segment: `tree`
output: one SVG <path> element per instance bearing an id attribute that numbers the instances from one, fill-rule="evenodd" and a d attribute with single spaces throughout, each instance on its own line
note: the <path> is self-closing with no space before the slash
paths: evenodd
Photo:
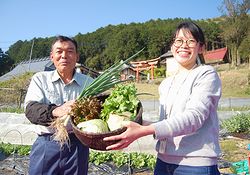
<path id="1" fill-rule="evenodd" d="M 222 30 L 221 30 L 219 25 L 218 23 L 213 21 L 214 20 L 200 20 L 202 21 L 198 21 L 199 26 L 203 29 L 206 40 L 206 50 L 212 50 L 224 47 L 224 44 L 222 40 L 221 35 Z"/>
<path id="2" fill-rule="evenodd" d="M 11 59 L 10 58 L 7 54 L 3 52 L 1 48 L 0 49 L 0 76 L 4 75 L 7 71 L 8 72 L 14 63 L 15 62 Z"/>
<path id="3" fill-rule="evenodd" d="M 249 12 L 250 6 L 250 0 L 241 0 L 243 1 L 237 0 L 223 0 L 223 4 L 220 8 L 220 9 L 225 16 L 225 20 L 222 24 L 222 34 L 223 38 L 225 41 L 227 46 L 228 46 L 231 57 L 231 64 L 232 66 L 236 66 L 240 64 L 239 49 L 239 47 L 246 35 L 249 27 L 249 23 L 245 21 L 249 21 L 248 10 Z"/>
<path id="4" fill-rule="evenodd" d="M 20 41 L 18 41 L 11 46 L 10 47 L 8 51 L 7 52 L 10 58 L 14 60 L 15 63 L 18 63 L 24 60 L 28 60 L 29 58 L 31 48 L 32 44 L 33 43 L 26 40 L 24 41 L 18 40 Z"/>
<path id="5" fill-rule="evenodd" d="M 247 61 L 249 65 L 249 69 L 250 67 L 250 43 L 249 45 L 250 41 L 250 31 L 249 29 L 247 37 L 243 40 L 239 48 L 239 52 L 243 59 Z"/>

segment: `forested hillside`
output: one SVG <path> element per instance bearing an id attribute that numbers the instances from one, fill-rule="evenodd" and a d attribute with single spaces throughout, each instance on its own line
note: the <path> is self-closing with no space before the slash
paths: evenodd
<path id="1" fill-rule="evenodd" d="M 85 34 L 78 33 L 74 38 L 78 41 L 79 47 L 81 62 L 93 69 L 102 70 L 110 66 L 115 62 L 129 57 L 139 50 L 145 47 L 143 54 L 141 54 L 139 59 L 150 59 L 158 57 L 169 50 L 173 31 L 178 23 L 181 21 L 191 19 L 171 19 L 163 20 L 157 19 L 159 20 L 153 20 L 143 23 L 120 24 L 116 26 L 110 25 L 99 29 L 94 32 Z M 50 47 L 53 37 L 49 38 L 35 38 L 29 41 L 18 41 L 8 49 L 8 53 L 9 57 L 14 60 L 15 63 L 29 59 L 31 49 L 33 40 L 34 40 L 34 44 L 32 54 L 32 58 L 40 58 L 49 56 Z M 207 47 L 210 49 L 223 46 L 223 44 L 220 37 L 221 31 L 218 24 L 212 21 L 197 21 L 204 30 L 207 38 Z M 218 42 L 215 45 L 214 41 Z"/>
<path id="2" fill-rule="evenodd" d="M 95 70 L 104 70 L 115 62 L 127 58 L 143 48 L 145 48 L 142 54 L 136 59 L 140 60 L 144 60 L 156 58 L 165 53 L 170 49 L 172 34 L 177 24 L 184 20 L 192 20 L 190 19 L 177 18 L 173 19 L 163 19 L 152 20 L 142 23 L 135 23 L 114 25 L 110 25 L 100 28 L 93 32 L 84 34 L 79 33 L 74 37 L 77 41 L 79 45 L 80 57 L 80 62 Z M 236 3 L 232 0 L 223 0 L 228 3 L 224 3 L 224 9 L 226 12 L 222 17 L 214 19 L 198 20 L 194 20 L 204 31 L 206 39 L 206 50 L 211 50 L 223 47 L 227 47 L 229 52 L 229 61 L 232 66 L 237 66 L 243 63 L 249 63 L 250 56 L 249 52 L 250 48 L 250 18 L 248 13 L 250 8 L 250 1 L 246 0 L 241 4 Z M 34 59 L 48 57 L 50 52 L 50 48 L 53 37 L 47 38 L 33 38 L 32 40 L 18 41 L 12 45 L 6 53 L 3 53 L 0 47 L 0 67 L 5 69 L 0 69 L 0 76 L 20 62 L 29 58 Z"/>

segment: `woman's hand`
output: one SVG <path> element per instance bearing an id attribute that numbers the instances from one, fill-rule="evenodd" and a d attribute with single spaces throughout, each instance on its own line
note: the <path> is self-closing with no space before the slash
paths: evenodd
<path id="1" fill-rule="evenodd" d="M 109 150 L 117 150 L 122 149 L 127 147 L 134 141 L 139 138 L 150 134 L 154 134 L 154 127 L 150 125 L 148 126 L 143 126 L 137 123 L 130 121 L 124 121 L 123 124 L 123 126 L 127 128 L 125 132 L 124 132 L 119 135 L 112 136 L 104 138 L 104 141 L 119 140 L 121 141 L 107 147 L 106 149 Z"/>

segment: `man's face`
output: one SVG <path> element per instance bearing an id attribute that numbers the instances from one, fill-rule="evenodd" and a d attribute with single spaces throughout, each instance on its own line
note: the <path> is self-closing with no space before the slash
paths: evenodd
<path id="1" fill-rule="evenodd" d="M 79 56 L 73 43 L 69 41 L 65 41 L 61 42 L 62 41 L 57 41 L 53 46 L 51 51 L 50 56 L 57 70 L 60 74 L 67 73 L 72 73 L 75 68 L 75 65 L 79 58 Z"/>

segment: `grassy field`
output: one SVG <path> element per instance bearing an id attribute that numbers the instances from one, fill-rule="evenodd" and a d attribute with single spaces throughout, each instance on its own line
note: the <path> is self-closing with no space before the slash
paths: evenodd
<path id="1" fill-rule="evenodd" d="M 222 97 L 244 97 L 249 98 L 250 96 L 250 91 L 249 87 L 250 83 L 250 69 L 247 67 L 240 67 L 242 68 L 232 69 L 225 69 L 225 68 L 221 70 L 219 68 L 218 72 L 222 82 Z"/>
<path id="2" fill-rule="evenodd" d="M 217 70 L 219 75 L 222 82 L 222 98 L 230 97 L 235 98 L 233 97 L 250 98 L 250 70 L 247 66 L 243 66 L 236 68 L 232 69 L 228 64 L 223 65 L 215 66 L 216 70 Z M 160 83 L 163 79 L 159 79 L 155 79 L 153 82 L 149 83 L 136 83 L 136 86 L 139 93 L 149 93 L 153 95 L 143 95 L 139 97 L 142 99 L 148 99 L 157 98 L 159 97 L 158 92 L 158 87 Z"/>
<path id="3" fill-rule="evenodd" d="M 139 99 L 157 99 L 159 98 L 158 89 L 159 84 L 157 83 L 151 82 L 153 83 L 135 83 L 135 85 L 137 89 L 139 95 L 138 96 Z"/>

